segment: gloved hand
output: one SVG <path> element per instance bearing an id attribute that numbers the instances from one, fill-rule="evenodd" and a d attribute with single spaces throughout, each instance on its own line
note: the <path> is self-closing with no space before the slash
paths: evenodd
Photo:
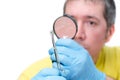
<path id="1" fill-rule="evenodd" d="M 53 68 L 46 68 L 42 70 L 38 73 L 38 74 L 34 76 L 31 80 L 66 80 L 64 77 L 60 76 L 59 75 L 59 71 L 57 69 Z"/>
<path id="2" fill-rule="evenodd" d="M 106 76 L 105 74 L 101 72 L 96 68 L 92 59 L 87 50 L 86 50 L 80 45 L 73 40 L 71 39 L 59 39 L 56 43 L 57 53 L 58 51 L 58 56 L 60 63 L 61 67 L 65 70 L 65 74 L 63 73 L 60 74 L 65 77 L 68 80 L 105 80 Z M 52 47 L 49 51 L 50 56 L 53 63 L 53 68 L 57 68 L 57 65 L 54 52 L 53 48 Z"/>

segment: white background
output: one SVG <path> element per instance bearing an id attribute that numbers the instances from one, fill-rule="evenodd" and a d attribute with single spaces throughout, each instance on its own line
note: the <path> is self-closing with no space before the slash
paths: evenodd
<path id="1" fill-rule="evenodd" d="M 54 21 L 57 17 L 62 15 L 63 4 L 64 0 L 0 0 L 0 80 L 16 80 L 23 71 L 24 70 L 31 64 L 38 60 L 47 56 L 48 56 L 48 49 L 52 46 L 51 41 L 50 33 L 49 33 L 52 28 L 53 23 Z M 120 20 L 120 0 L 115 0 L 117 4 L 117 12 L 116 27 L 116 31 L 112 39 L 107 45 L 113 46 L 115 45 L 120 46 L 120 38 L 119 34 L 120 30 L 119 22 Z"/>

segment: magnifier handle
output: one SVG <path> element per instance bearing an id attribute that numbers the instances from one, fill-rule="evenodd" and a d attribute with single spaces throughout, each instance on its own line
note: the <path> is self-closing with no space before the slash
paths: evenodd
<path id="1" fill-rule="evenodd" d="M 65 74 L 65 72 L 61 67 L 58 56 L 57 49 L 55 45 L 54 36 L 54 32 L 52 30 L 51 33 L 52 42 L 54 50 L 54 51 L 57 64 L 57 67 L 61 75 L 61 72 L 64 72 Z"/>
<path id="2" fill-rule="evenodd" d="M 51 32 L 52 42 L 54 50 L 56 60 L 58 69 L 60 70 L 60 63 L 58 59 L 58 55 L 57 50 L 55 44 L 54 38 L 54 34 L 52 30 Z"/>

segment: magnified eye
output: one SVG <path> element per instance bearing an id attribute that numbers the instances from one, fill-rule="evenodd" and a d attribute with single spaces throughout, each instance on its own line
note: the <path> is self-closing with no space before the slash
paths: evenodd
<path id="1" fill-rule="evenodd" d="M 77 31 L 77 25 L 75 21 L 73 20 L 71 16 L 63 15 L 65 16 L 62 16 L 56 19 L 56 21 L 54 23 L 53 28 L 55 35 L 59 38 L 74 38 L 75 35 Z"/>
<path id="2" fill-rule="evenodd" d="M 95 23 L 91 21 L 90 24 L 92 25 L 96 24 Z"/>

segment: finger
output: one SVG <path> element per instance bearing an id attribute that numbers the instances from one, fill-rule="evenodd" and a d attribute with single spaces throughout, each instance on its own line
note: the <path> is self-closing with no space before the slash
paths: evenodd
<path id="1" fill-rule="evenodd" d="M 62 46 L 71 48 L 76 49 L 84 48 L 82 46 L 75 41 L 71 39 L 58 39 L 56 42 L 56 46 Z"/>
<path id="2" fill-rule="evenodd" d="M 57 69 L 51 68 L 44 68 L 46 69 L 42 69 L 36 76 L 45 76 L 43 77 L 48 76 L 58 76 L 59 75 L 59 71 Z"/>
<path id="3" fill-rule="evenodd" d="M 60 54 L 56 57 L 58 57 L 58 60 L 56 60 L 55 54 L 51 55 L 50 57 L 52 61 L 53 62 L 57 62 L 58 61 L 61 65 L 66 66 L 71 65 L 72 61 L 74 58 L 71 59 L 71 58 L 65 55 L 61 54 Z"/>
<path id="4" fill-rule="evenodd" d="M 62 54 L 63 53 L 68 56 L 75 56 L 73 55 L 77 53 L 80 52 L 82 53 L 80 54 L 84 53 L 88 53 L 86 49 L 85 49 L 74 41 L 70 39 L 60 39 L 56 42 L 56 46 L 57 52 L 58 54 Z M 49 51 L 50 56 L 51 55 L 54 54 L 54 50 L 52 47 Z M 75 52 L 76 50 L 76 53 Z"/>
<path id="5" fill-rule="evenodd" d="M 73 55 L 70 53 L 73 53 L 73 51 L 76 51 L 67 47 L 61 46 L 56 46 L 56 50 L 57 48 L 56 52 L 57 50 L 57 54 L 63 54 L 69 57 L 69 56 Z M 52 47 L 49 51 L 49 55 L 51 55 L 55 54 L 54 49 Z M 75 54 L 76 53 L 74 53 L 74 54 Z"/>
<path id="6" fill-rule="evenodd" d="M 53 68 L 57 68 L 59 71 L 60 75 L 66 77 L 70 72 L 69 67 L 71 66 L 67 67 L 69 66 L 64 66 L 60 64 L 59 67 L 55 61 L 52 65 L 53 65 Z"/>
<path id="7" fill-rule="evenodd" d="M 48 52 L 50 56 L 51 55 L 54 54 L 54 49 L 52 48 L 50 48 Z"/>
<path id="8" fill-rule="evenodd" d="M 66 80 L 64 77 L 60 76 L 48 76 L 48 78 L 47 76 L 45 80 Z"/>
<path id="9" fill-rule="evenodd" d="M 44 80 L 44 77 L 51 76 L 58 76 L 59 75 L 59 71 L 56 69 L 50 68 L 46 68 L 44 69 L 43 69 L 36 75 L 31 79 L 34 80 Z"/>
<path id="10" fill-rule="evenodd" d="M 66 80 L 64 77 L 60 76 L 45 76 L 47 77 L 41 76 L 39 76 L 35 78 L 30 79 L 33 80 Z"/>

